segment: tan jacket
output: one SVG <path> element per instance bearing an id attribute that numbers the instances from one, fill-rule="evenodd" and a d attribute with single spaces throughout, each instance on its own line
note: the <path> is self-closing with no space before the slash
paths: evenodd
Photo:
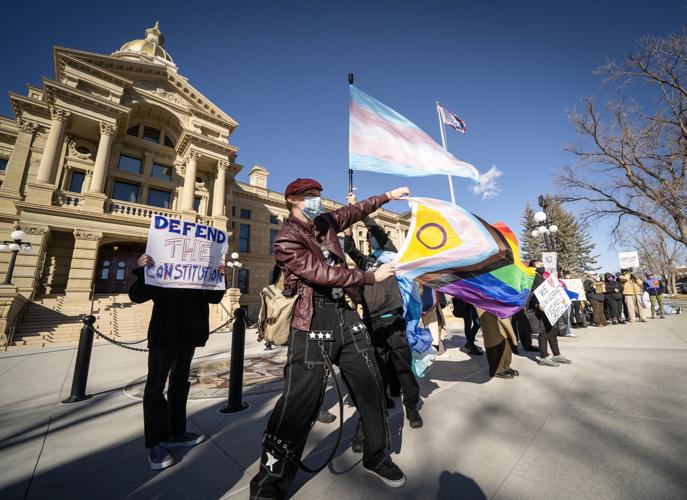
<path id="1" fill-rule="evenodd" d="M 642 281 L 631 273 L 624 273 L 619 277 L 619 281 L 624 284 L 623 295 L 642 295 L 643 292 L 642 287 Z"/>

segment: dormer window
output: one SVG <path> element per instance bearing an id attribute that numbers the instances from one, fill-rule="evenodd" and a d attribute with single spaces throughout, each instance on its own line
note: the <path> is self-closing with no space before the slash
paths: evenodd
<path id="1" fill-rule="evenodd" d="M 164 129 L 160 129 L 150 125 L 137 124 L 128 128 L 126 133 L 130 136 L 139 138 L 143 140 L 171 148 L 175 148 L 175 142 L 172 136 Z"/>
<path id="2" fill-rule="evenodd" d="M 175 148 L 175 144 L 173 140 L 167 135 L 165 135 L 164 141 L 164 145 L 171 148 Z"/>
<path id="3" fill-rule="evenodd" d="M 139 125 L 135 125 L 127 129 L 127 135 L 138 137 Z"/>
<path id="4" fill-rule="evenodd" d="M 160 130 L 147 126 L 143 126 L 143 134 L 142 139 L 158 144 L 160 143 L 161 135 Z"/>

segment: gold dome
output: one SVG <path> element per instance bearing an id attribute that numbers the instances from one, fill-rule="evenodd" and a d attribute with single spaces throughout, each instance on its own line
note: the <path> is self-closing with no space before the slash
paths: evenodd
<path id="1" fill-rule="evenodd" d="M 163 47 L 164 37 L 160 31 L 158 21 L 155 26 L 146 30 L 146 35 L 144 39 L 138 39 L 127 42 L 117 51 L 112 54 L 112 56 L 125 59 L 138 60 L 151 63 L 168 65 L 176 69 L 176 66 L 168 52 Z"/>

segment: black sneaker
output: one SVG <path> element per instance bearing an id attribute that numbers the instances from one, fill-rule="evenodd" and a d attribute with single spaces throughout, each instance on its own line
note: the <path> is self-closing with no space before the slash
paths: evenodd
<path id="1" fill-rule="evenodd" d="M 317 420 L 319 422 L 327 424 L 334 422 L 336 420 L 336 416 L 330 412 L 326 410 L 321 410 L 318 415 Z"/>
<path id="2" fill-rule="evenodd" d="M 483 351 L 477 346 L 475 344 L 471 344 L 467 345 L 467 343 L 464 348 L 465 351 L 468 355 L 475 356 L 483 355 Z"/>
<path id="3" fill-rule="evenodd" d="M 519 371 L 518 371 L 514 369 L 510 368 L 504 371 L 508 373 L 509 373 L 515 377 L 515 376 L 519 376 Z"/>
<path id="4" fill-rule="evenodd" d="M 178 435 L 166 442 L 160 443 L 164 447 L 170 448 L 179 447 L 192 447 L 202 442 L 206 439 L 205 435 L 191 432 L 185 432 Z"/>
<path id="5" fill-rule="evenodd" d="M 417 407 L 406 407 L 406 416 L 410 424 L 410 427 L 414 429 L 423 427 L 423 420 L 419 413 Z"/>
<path id="6" fill-rule="evenodd" d="M 378 477 L 388 486 L 395 488 L 401 488 L 406 482 L 406 478 L 404 474 L 398 466 L 394 464 L 391 458 L 387 457 L 378 465 L 372 468 L 362 467 L 368 472 Z"/>
<path id="7" fill-rule="evenodd" d="M 169 467 L 173 465 L 174 461 L 169 449 L 163 446 L 157 445 L 150 449 L 149 448 L 148 459 L 152 470 L 162 470 Z"/>
<path id="8" fill-rule="evenodd" d="M 505 370 L 500 372 L 495 373 L 494 377 L 506 379 L 512 379 L 514 378 L 513 374 L 508 371 Z"/>

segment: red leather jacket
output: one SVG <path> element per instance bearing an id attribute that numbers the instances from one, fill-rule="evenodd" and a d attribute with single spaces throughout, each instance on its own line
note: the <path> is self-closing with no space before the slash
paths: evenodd
<path id="1" fill-rule="evenodd" d="M 355 269 L 348 269 L 345 264 L 345 256 L 337 234 L 376 210 L 390 199 L 385 195 L 371 197 L 358 203 L 319 215 L 310 226 L 291 216 L 285 222 L 283 228 L 276 234 L 274 242 L 274 253 L 276 261 L 284 275 L 284 287 L 286 295 L 300 292 L 300 296 L 295 306 L 291 326 L 300 330 L 309 331 L 313 313 L 313 287 L 343 287 L 348 295 L 355 298 L 357 288 L 375 283 L 374 273 Z M 322 253 L 322 246 L 335 255 L 344 264 L 338 268 L 328 265 Z"/>

